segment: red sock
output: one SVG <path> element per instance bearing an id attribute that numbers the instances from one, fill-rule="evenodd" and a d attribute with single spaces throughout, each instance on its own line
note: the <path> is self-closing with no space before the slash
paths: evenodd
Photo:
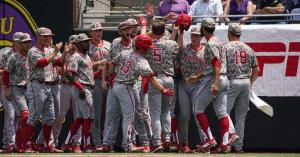
<path id="1" fill-rule="evenodd" d="M 197 119 L 198 123 L 199 123 L 202 129 L 206 135 L 208 139 L 211 139 L 211 134 L 209 128 L 209 123 L 207 117 L 205 113 L 199 113 L 196 115 Z"/>
<path id="2" fill-rule="evenodd" d="M 178 145 L 177 131 L 177 122 L 176 117 L 175 117 L 171 119 L 171 130 L 174 143 L 175 141 Z"/>
<path id="3" fill-rule="evenodd" d="M 87 145 L 91 144 L 90 140 L 91 134 L 92 121 L 94 120 L 90 119 L 84 119 L 83 122 L 83 126 L 82 128 L 84 140 L 84 147 L 89 146 Z"/>
<path id="4" fill-rule="evenodd" d="M 227 116 L 223 117 L 223 118 L 219 120 L 220 131 L 221 137 L 221 143 L 225 144 L 225 146 L 228 142 L 228 137 L 223 138 L 225 137 L 224 136 L 227 132 L 227 137 L 229 133 L 228 134 L 229 130 L 229 121 L 228 116 Z"/>
<path id="5" fill-rule="evenodd" d="M 46 144 L 46 148 L 48 148 L 50 145 L 50 140 L 51 136 L 52 126 L 50 126 L 46 124 L 44 124 L 43 127 L 43 131 L 44 139 Z"/>
<path id="6" fill-rule="evenodd" d="M 73 137 L 77 132 L 80 127 L 83 123 L 83 119 L 81 118 L 76 118 L 71 125 L 70 129 L 70 133 L 71 135 L 69 139 L 67 139 L 68 143 L 69 145 Z"/>

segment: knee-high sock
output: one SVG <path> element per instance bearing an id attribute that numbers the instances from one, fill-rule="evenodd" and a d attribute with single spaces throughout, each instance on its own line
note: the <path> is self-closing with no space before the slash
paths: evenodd
<path id="1" fill-rule="evenodd" d="M 82 132 L 83 130 L 84 143 L 84 147 L 89 146 L 87 145 L 91 144 L 91 131 L 92 121 L 94 120 L 90 119 L 84 119 L 83 121 Z"/>
<path id="2" fill-rule="evenodd" d="M 47 148 L 50 146 L 50 141 L 52 129 L 52 126 L 50 126 L 46 124 L 44 124 L 43 127 L 42 131 L 43 129 L 43 134 L 46 145 L 46 149 Z"/>
<path id="3" fill-rule="evenodd" d="M 229 121 L 228 116 L 226 116 L 222 118 L 219 120 L 220 131 L 221 137 L 222 142 L 221 140 L 221 142 L 223 145 L 227 145 L 228 144 L 229 130 Z"/>
<path id="4" fill-rule="evenodd" d="M 176 117 L 173 117 L 171 120 L 171 129 L 173 141 L 177 143 L 178 144 L 179 143 L 178 139 L 178 135 L 177 132 L 178 134 L 177 130 L 178 132 L 177 126 L 177 122 Z"/>
<path id="5" fill-rule="evenodd" d="M 66 138 L 65 144 L 70 144 L 74 136 L 77 132 L 80 127 L 83 123 L 83 119 L 81 118 L 76 118 L 73 122 L 70 128 L 70 130 L 68 134 L 67 139 Z"/>
<path id="6" fill-rule="evenodd" d="M 197 119 L 197 120 L 199 124 L 203 130 L 209 140 L 212 139 L 213 139 L 212 134 L 210 129 L 209 124 L 207 117 L 205 113 L 199 113 L 196 115 Z"/>

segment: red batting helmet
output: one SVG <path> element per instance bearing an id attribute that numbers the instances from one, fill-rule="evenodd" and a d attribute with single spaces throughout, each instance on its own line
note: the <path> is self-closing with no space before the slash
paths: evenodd
<path id="1" fill-rule="evenodd" d="M 184 30 L 183 29 L 187 31 L 191 25 L 192 24 L 192 20 L 191 16 L 190 16 L 186 14 L 182 13 L 183 14 L 178 15 L 175 25 L 176 26 L 180 28 L 180 30 Z"/>
<path id="2" fill-rule="evenodd" d="M 143 34 L 139 35 L 135 38 L 135 45 L 136 49 L 137 49 L 144 53 L 149 49 L 153 47 L 152 42 L 152 38 L 150 36 Z"/>

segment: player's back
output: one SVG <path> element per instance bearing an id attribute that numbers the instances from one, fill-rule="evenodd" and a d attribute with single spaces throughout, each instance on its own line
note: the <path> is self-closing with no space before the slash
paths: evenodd
<path id="1" fill-rule="evenodd" d="M 257 64 L 256 58 L 254 54 L 254 52 L 249 46 L 242 42 L 238 41 L 232 41 L 226 44 L 225 44 L 223 48 L 223 52 L 227 55 L 227 75 L 229 79 L 242 79 L 249 78 L 253 69 L 251 68 Z"/>
<path id="2" fill-rule="evenodd" d="M 153 42 L 154 48 L 149 50 L 147 53 L 146 58 L 148 61 L 152 70 L 157 74 L 164 74 L 172 76 L 174 75 L 174 64 L 176 57 L 178 54 L 178 47 L 176 42 L 172 40 L 164 39 L 166 38 L 162 38 L 159 40 L 155 40 L 154 38 Z"/>

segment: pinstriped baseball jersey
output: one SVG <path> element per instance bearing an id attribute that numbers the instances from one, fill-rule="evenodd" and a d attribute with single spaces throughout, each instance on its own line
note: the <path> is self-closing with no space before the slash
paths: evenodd
<path id="1" fill-rule="evenodd" d="M 30 81 L 34 80 L 41 81 L 45 81 L 49 82 L 53 81 L 53 66 L 50 62 L 46 67 L 37 67 L 36 65 L 39 59 L 40 60 L 42 58 L 47 57 L 52 53 L 50 50 L 50 49 L 45 48 L 43 52 L 36 47 L 34 46 L 29 50 L 28 55 L 27 61 L 29 66 L 29 77 Z"/>
<path id="2" fill-rule="evenodd" d="M 173 76 L 174 74 L 174 63 L 178 54 L 178 47 L 176 42 L 171 40 L 168 40 L 164 38 L 159 39 L 161 40 L 153 40 L 153 46 L 154 44 L 155 48 L 149 50 L 146 55 L 146 58 L 148 61 L 152 70 L 156 73 L 162 73 Z"/>
<path id="3" fill-rule="evenodd" d="M 75 78 L 81 83 L 83 84 L 94 85 L 93 68 L 92 62 L 90 58 L 87 54 L 83 54 L 78 52 L 74 54 L 71 57 L 67 66 L 67 70 L 72 72 L 75 74 Z"/>
<path id="4" fill-rule="evenodd" d="M 8 59 L 11 54 L 16 53 L 12 50 L 14 49 L 10 49 L 10 50 L 5 52 L 1 55 L 0 64 L 0 69 L 4 69 L 6 65 Z"/>
<path id="5" fill-rule="evenodd" d="M 111 42 L 114 44 L 111 45 L 110 52 L 108 59 L 111 60 L 123 51 L 126 50 L 133 50 L 132 43 L 133 45 L 133 41 L 131 41 L 131 43 L 127 46 L 123 46 L 125 45 L 121 44 L 121 38 L 117 38 L 113 40 L 115 41 Z"/>
<path id="6" fill-rule="evenodd" d="M 180 57 L 180 65 L 182 76 L 185 80 L 189 78 L 190 76 L 195 75 L 196 75 L 203 72 L 207 64 L 204 57 L 204 48 L 203 46 L 200 50 L 196 50 L 191 47 L 191 44 L 186 44 L 188 45 L 185 45 L 181 52 Z"/>
<path id="7" fill-rule="evenodd" d="M 116 64 L 116 73 L 117 73 L 116 77 L 116 81 L 128 83 L 129 84 L 130 83 L 134 84 L 139 77 L 140 75 L 148 77 L 149 76 L 153 73 L 148 62 L 144 57 L 137 53 L 132 50 L 127 50 L 125 51 L 124 51 L 119 55 L 112 60 L 112 63 Z"/>
<path id="8" fill-rule="evenodd" d="M 26 61 L 27 59 L 27 57 L 19 53 L 13 53 L 8 59 L 7 64 L 6 62 L 5 70 L 9 72 L 9 79 L 10 85 L 24 86 L 25 85 L 28 83 L 28 66 Z"/>
<path id="9" fill-rule="evenodd" d="M 254 56 L 254 51 L 247 45 L 239 41 L 231 41 L 223 46 L 223 50 L 224 52 L 227 56 L 227 68 L 228 72 L 227 74 L 228 78 L 233 79 L 239 79 L 250 78 L 252 70 L 252 67 L 254 67 L 258 65 L 258 63 L 255 54 Z"/>
<path id="10" fill-rule="evenodd" d="M 207 42 L 205 46 L 206 46 L 204 52 L 204 56 L 207 62 L 207 66 L 204 72 L 204 75 L 208 75 L 213 73 L 214 67 L 212 64 L 213 57 L 214 58 L 216 57 L 220 60 L 221 64 L 221 69 L 220 73 L 224 74 L 227 72 L 226 61 L 226 56 L 222 51 L 222 45 L 223 45 L 219 39 L 215 37 L 213 37 L 208 41 Z"/>

